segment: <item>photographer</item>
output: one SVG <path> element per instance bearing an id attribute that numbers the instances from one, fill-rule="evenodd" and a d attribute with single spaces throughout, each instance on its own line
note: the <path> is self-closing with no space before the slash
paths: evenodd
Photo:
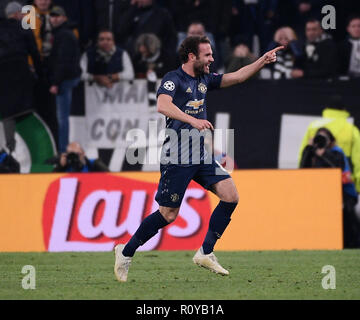
<path id="1" fill-rule="evenodd" d="M 300 167 L 303 168 L 321 168 L 338 167 L 343 169 L 345 165 L 344 160 L 343 152 L 340 148 L 335 146 L 335 139 L 332 133 L 327 129 L 323 127 L 318 129 L 314 138 L 309 141 L 309 143 L 303 151 L 302 156 Z"/>
<path id="2" fill-rule="evenodd" d="M 109 170 L 103 162 L 99 159 L 88 159 L 85 155 L 85 153 L 80 144 L 76 142 L 72 142 L 67 146 L 66 153 L 62 153 L 60 157 L 57 161 L 55 168 L 54 167 L 53 172 L 80 172 L 84 173 L 89 172 L 108 172 Z"/>
<path id="3" fill-rule="evenodd" d="M 351 171 L 349 163 L 342 149 L 336 145 L 336 141 L 334 135 L 326 128 L 323 127 L 318 129 L 314 137 L 305 148 L 303 151 L 300 164 L 300 168 L 342 168 L 343 199 L 343 216 L 344 238 L 344 248 L 356 248 L 360 247 L 360 224 L 356 216 L 355 209 L 357 202 L 357 192 L 351 177 Z"/>

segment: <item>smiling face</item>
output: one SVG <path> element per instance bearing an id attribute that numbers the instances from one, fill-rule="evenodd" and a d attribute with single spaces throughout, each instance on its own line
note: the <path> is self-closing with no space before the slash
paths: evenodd
<path id="1" fill-rule="evenodd" d="M 214 63 L 213 53 L 211 47 L 211 45 L 207 43 L 200 43 L 199 46 L 199 52 L 197 58 L 196 56 L 192 54 L 195 58 L 193 66 L 195 75 L 199 76 L 203 74 L 209 74 L 210 72 L 210 66 L 213 61 Z"/>

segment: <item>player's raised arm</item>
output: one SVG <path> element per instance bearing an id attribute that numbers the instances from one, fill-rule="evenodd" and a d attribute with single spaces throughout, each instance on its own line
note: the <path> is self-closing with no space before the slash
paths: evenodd
<path id="1" fill-rule="evenodd" d="M 181 121 L 189 124 L 193 127 L 199 130 L 203 130 L 208 129 L 214 130 L 213 126 L 209 121 L 202 119 L 198 119 L 187 114 L 180 110 L 172 101 L 172 97 L 166 94 L 159 94 L 157 101 L 157 111 L 162 114 L 169 118 Z"/>
<path id="2" fill-rule="evenodd" d="M 284 46 L 280 46 L 266 53 L 261 57 L 253 63 L 242 68 L 234 72 L 230 73 L 224 74 L 221 82 L 221 86 L 222 88 L 231 86 L 245 81 L 250 78 L 260 70 L 266 65 L 272 63 L 276 62 L 276 53 L 280 50 L 284 49 Z"/>

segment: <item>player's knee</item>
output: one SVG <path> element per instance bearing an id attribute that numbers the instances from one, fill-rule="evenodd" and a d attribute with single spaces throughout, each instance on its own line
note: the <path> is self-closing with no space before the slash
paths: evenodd
<path id="1" fill-rule="evenodd" d="M 230 202 L 234 203 L 238 203 L 239 201 L 239 195 L 237 191 L 235 189 L 235 193 L 231 196 L 231 200 Z"/>
<path id="2" fill-rule="evenodd" d="M 168 211 L 164 216 L 164 218 L 168 221 L 166 222 L 171 223 L 175 221 L 177 216 L 177 212 L 172 211 Z"/>
<path id="3" fill-rule="evenodd" d="M 229 194 L 230 194 L 231 201 L 230 202 L 234 203 L 238 203 L 239 201 L 239 196 L 236 186 L 234 186 Z"/>
<path id="4" fill-rule="evenodd" d="M 235 190 L 232 192 L 230 192 L 225 195 L 221 198 L 222 201 L 232 203 L 238 203 L 239 201 L 239 195 L 237 191 Z"/>
<path id="5" fill-rule="evenodd" d="M 169 223 L 171 223 L 175 221 L 179 211 L 179 208 L 172 208 L 166 207 L 163 207 L 159 208 L 160 213 L 161 213 L 165 220 Z"/>

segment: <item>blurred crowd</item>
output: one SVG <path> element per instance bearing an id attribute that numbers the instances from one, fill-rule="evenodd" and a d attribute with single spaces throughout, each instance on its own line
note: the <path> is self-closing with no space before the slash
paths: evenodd
<path id="1" fill-rule="evenodd" d="M 188 0 L 31 0 L 0 0 L 0 43 L 6 44 L 0 51 L 0 64 L 2 75 L 0 79 L 0 95 L 5 106 L 1 111 L 9 151 L 15 149 L 15 118 L 30 108 L 35 109 L 55 133 L 59 152 L 64 152 L 69 142 L 69 118 L 72 101 L 72 93 L 81 80 L 96 83 L 100 86 L 110 88 L 120 80 L 147 79 L 153 83 L 180 64 L 177 54 L 177 50 L 182 40 L 188 35 L 207 35 L 212 44 L 215 61 L 210 67 L 213 72 L 231 72 L 254 61 L 265 52 L 279 45 L 283 45 L 287 48 L 279 52 L 277 62 L 254 76 L 265 79 L 290 79 L 307 78 L 360 77 L 360 1 L 354 0 Z M 324 30 L 322 23 L 325 15 L 321 9 L 326 5 L 333 5 L 336 9 L 336 29 Z M 23 5 L 32 5 L 35 9 L 35 29 L 23 30 L 20 25 L 24 22 L 30 23 L 31 18 L 22 12 Z"/>
<path id="2" fill-rule="evenodd" d="M 337 75 L 359 75 L 360 2 L 356 0 L 339 1 L 334 0 L 181 0 L 42 0 L 17 0 L 21 5 L 30 4 L 36 7 L 37 22 L 34 34 L 39 52 L 43 61 L 51 54 L 53 31 L 57 27 L 49 20 L 52 6 L 58 6 L 62 8 L 66 17 L 66 27 L 72 30 L 78 42 L 80 51 L 83 55 L 82 68 L 85 79 L 91 72 L 85 68 L 90 56 L 94 56 L 99 46 L 107 49 L 108 54 L 101 55 L 102 59 L 109 59 L 114 55 L 119 58 L 116 67 L 123 70 L 125 78 L 145 78 L 151 69 L 160 78 L 168 71 L 179 65 L 176 52 L 182 40 L 188 35 L 207 35 L 212 42 L 215 55 L 214 71 L 230 71 L 250 62 L 277 44 L 286 45 L 287 50 L 283 51 L 278 63 L 271 71 L 271 78 L 327 77 Z M 326 5 L 333 5 L 336 9 L 336 29 L 323 30 L 321 23 L 324 16 L 321 9 Z M 6 16 L 5 9 L 10 0 L 0 0 L 0 14 Z M 93 80 L 109 86 L 108 81 Z M 107 30 L 109 34 L 104 36 L 99 32 Z"/>

